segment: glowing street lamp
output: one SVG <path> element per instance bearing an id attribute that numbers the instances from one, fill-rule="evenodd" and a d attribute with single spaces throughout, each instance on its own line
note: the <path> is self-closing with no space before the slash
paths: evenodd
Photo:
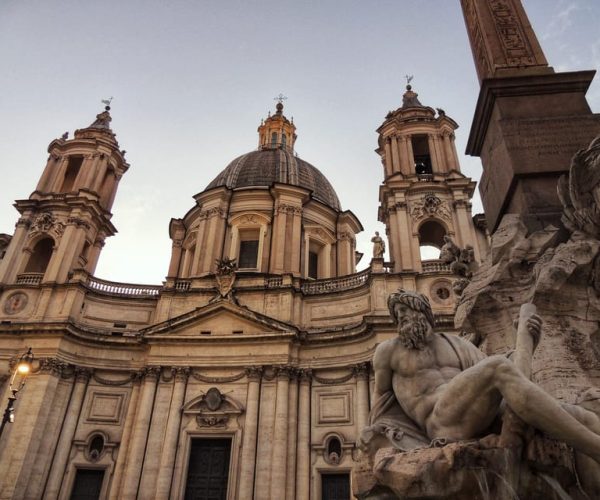
<path id="1" fill-rule="evenodd" d="M 31 371 L 34 358 L 31 347 L 27 352 L 20 357 L 10 381 L 9 390 L 12 394 L 8 398 L 8 403 L 4 413 L 0 427 L 0 438 L 6 423 L 14 423 L 14 404 L 17 399 L 18 392 L 23 389 L 27 377 Z M 17 388 L 13 388 L 13 386 L 18 373 L 21 377 Z"/>

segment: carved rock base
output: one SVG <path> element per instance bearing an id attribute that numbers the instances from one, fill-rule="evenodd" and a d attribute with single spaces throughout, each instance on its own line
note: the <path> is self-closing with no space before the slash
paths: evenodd
<path id="1" fill-rule="evenodd" d="M 391 499 L 430 500 L 498 500 L 567 498 L 560 495 L 569 495 L 573 500 L 586 498 L 580 489 L 573 462 L 571 450 L 560 443 L 536 435 L 524 451 L 498 447 L 483 440 L 453 443 L 439 448 L 428 448 L 402 452 L 394 448 L 381 448 L 371 460 L 365 455 L 353 474 L 354 495 L 361 500 L 387 500 Z"/>

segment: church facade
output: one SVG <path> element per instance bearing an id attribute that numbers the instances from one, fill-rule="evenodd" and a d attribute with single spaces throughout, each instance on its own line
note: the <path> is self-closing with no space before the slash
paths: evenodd
<path id="1" fill-rule="evenodd" d="M 50 143 L 47 164 L 32 195 L 14 204 L 20 215 L 13 235 L 0 235 L 0 367 L 3 403 L 7 401 L 15 360 L 31 346 L 37 360 L 15 405 L 15 423 L 6 425 L 0 439 L 0 498 L 91 498 L 114 499 L 220 498 L 227 499 L 350 499 L 350 473 L 356 464 L 358 433 L 368 422 L 373 386 L 371 360 L 376 344 L 397 334 L 386 305 L 388 295 L 399 288 L 417 290 L 429 296 L 438 328 L 452 332 L 454 306 L 469 271 L 487 252 L 487 234 L 481 218 L 471 216 L 471 198 L 476 184 L 461 173 L 454 141 L 455 122 L 441 110 L 423 106 L 409 85 L 400 108 L 388 113 L 379 129 L 378 153 L 383 164 L 378 219 L 386 224 L 386 238 L 374 238 L 374 255 L 367 269 L 357 272 L 356 238 L 363 226 L 351 211 L 342 209 L 334 189 L 320 170 L 295 155 L 296 126 L 284 116 L 282 104 L 258 126 L 258 148 L 233 160 L 199 195 L 189 213 L 170 221 L 172 253 L 163 285 L 151 286 L 110 282 L 93 276 L 105 239 L 115 233 L 110 211 L 121 179 L 129 167 L 112 131 L 109 107 L 88 127 Z M 463 257 L 422 260 L 421 247 L 441 248 L 450 243 Z M 390 260 L 382 258 L 386 239 Z"/>

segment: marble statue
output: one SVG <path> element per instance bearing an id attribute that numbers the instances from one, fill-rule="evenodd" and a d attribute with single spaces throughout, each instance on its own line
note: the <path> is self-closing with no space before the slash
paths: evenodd
<path id="1" fill-rule="evenodd" d="M 370 240 L 373 244 L 373 258 L 383 258 L 385 252 L 386 246 L 384 240 L 380 237 L 379 232 L 375 232 L 375 236 Z"/>
<path id="2" fill-rule="evenodd" d="M 400 289 L 388 298 L 388 309 L 397 326 L 398 336 L 379 345 L 374 353 L 375 391 L 369 426 L 361 434 L 360 442 L 362 449 L 372 454 L 379 447 L 391 445 L 403 451 L 421 447 L 442 446 L 447 443 L 476 438 L 489 434 L 490 430 L 505 405 L 524 422 L 554 438 L 564 442 L 600 463 L 600 421 L 595 412 L 579 406 L 560 403 L 530 380 L 532 356 L 541 334 L 542 322 L 531 303 L 522 306 L 517 332 L 516 348 L 510 357 L 499 355 L 487 356 L 472 344 L 459 337 L 433 331 L 433 314 L 427 297 L 419 293 Z"/>

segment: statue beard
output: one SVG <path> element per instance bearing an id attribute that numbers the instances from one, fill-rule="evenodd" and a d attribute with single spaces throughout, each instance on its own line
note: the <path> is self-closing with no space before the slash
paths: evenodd
<path id="1" fill-rule="evenodd" d="M 399 340 L 404 347 L 408 349 L 416 349 L 420 350 L 424 349 L 427 344 L 427 340 L 429 329 L 429 325 L 427 321 L 424 317 L 414 318 L 414 319 L 403 326 L 399 326 Z"/>

